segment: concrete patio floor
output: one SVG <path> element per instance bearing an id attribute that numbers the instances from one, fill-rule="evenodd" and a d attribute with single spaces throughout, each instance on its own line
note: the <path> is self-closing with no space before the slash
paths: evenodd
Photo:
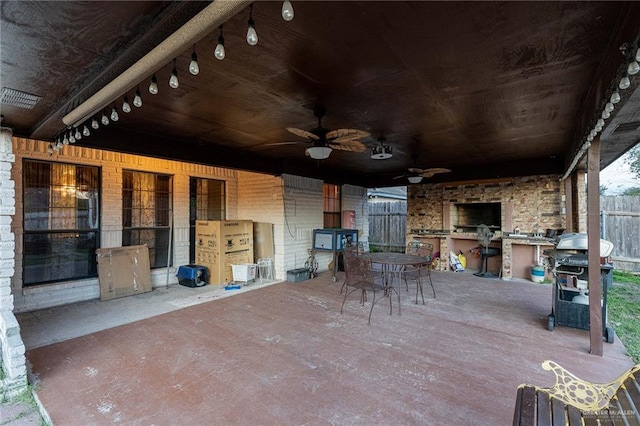
<path id="1" fill-rule="evenodd" d="M 55 425 L 91 425 L 114 424 L 148 425 L 395 424 L 451 425 L 455 424 L 502 425 L 511 424 L 517 386 L 524 382 L 546 387 L 553 383 L 553 376 L 539 367 L 543 360 L 552 359 L 584 379 L 600 382 L 612 380 L 632 365 L 620 341 L 604 345 L 604 357 L 589 355 L 589 337 L 586 331 L 559 326 L 552 333 L 545 329 L 551 306 L 551 285 L 478 278 L 468 273 L 432 273 L 438 298 L 425 297 L 426 305 L 416 305 L 414 291 L 402 290 L 402 315 L 389 315 L 387 300 L 375 306 L 371 325 L 367 325 L 368 305 L 361 306 L 355 293 L 348 301 L 341 316 L 341 279 L 334 283 L 328 273 L 301 283 L 252 284 L 233 297 L 223 297 L 222 290 L 176 286 L 139 296 L 105 302 L 90 302 L 18 315 L 33 376 L 38 379 L 39 397 Z"/>

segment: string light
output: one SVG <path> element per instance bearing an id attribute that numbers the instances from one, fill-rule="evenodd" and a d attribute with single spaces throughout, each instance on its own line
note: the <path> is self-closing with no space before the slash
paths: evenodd
<path id="1" fill-rule="evenodd" d="M 623 90 L 624 90 L 630 87 L 630 80 L 626 74 L 620 81 L 618 87 Z"/>
<path id="2" fill-rule="evenodd" d="M 154 73 L 151 78 L 151 81 L 148 90 L 152 95 L 156 95 L 158 92 L 157 78 L 156 77 Z"/>
<path id="3" fill-rule="evenodd" d="M 140 108 L 143 104 L 142 97 L 141 99 L 141 94 L 139 88 L 137 88 L 135 94 L 133 101 L 133 103 L 135 107 Z M 156 86 L 157 88 L 157 83 Z"/>
<path id="4" fill-rule="evenodd" d="M 193 48 L 193 52 L 191 56 L 191 61 L 189 67 L 189 72 L 194 76 L 199 74 L 199 67 L 195 50 L 195 45 Z"/>
<path id="5" fill-rule="evenodd" d="M 252 16 L 253 2 L 250 6 L 250 14 L 248 22 L 248 26 L 246 38 L 248 44 L 252 46 L 253 46 L 257 45 L 258 41 L 258 37 L 257 33 L 255 29 L 255 24 L 252 18 Z"/>
<path id="6" fill-rule="evenodd" d="M 96 118 L 94 117 L 93 116 L 91 123 L 91 127 L 95 130 L 99 128 L 99 124 Z"/>
<path id="7" fill-rule="evenodd" d="M 90 134 L 91 134 L 89 129 L 87 125 L 85 124 L 83 128 L 83 135 L 86 137 L 90 136 Z"/>
<path id="8" fill-rule="evenodd" d="M 76 128 L 75 134 L 75 138 L 76 140 L 80 140 L 82 137 L 82 135 L 79 129 L 80 128 Z"/>
<path id="9" fill-rule="evenodd" d="M 174 64 L 170 79 L 169 80 L 169 86 L 174 89 L 178 88 L 179 86 L 178 76 L 178 72 L 176 68 L 176 59 L 174 59 Z"/>
<path id="10" fill-rule="evenodd" d="M 111 121 L 115 122 L 119 120 L 119 116 L 116 108 L 114 103 L 111 112 L 111 116 L 110 114 Z"/>
<path id="11" fill-rule="evenodd" d="M 122 111 L 126 113 L 130 113 L 131 111 L 131 107 L 128 101 L 128 96 L 125 94 L 122 106 Z"/>
<path id="12" fill-rule="evenodd" d="M 612 104 L 617 104 L 621 99 L 618 90 L 615 90 L 611 95 L 610 100 Z"/>
<path id="13" fill-rule="evenodd" d="M 105 113 L 103 111 L 101 118 L 101 124 L 105 126 L 109 124 L 109 120 Z"/>
<path id="14" fill-rule="evenodd" d="M 281 11 L 282 16 L 285 21 L 289 21 L 293 20 L 294 16 L 294 12 L 293 7 L 290 1 L 289 0 L 285 0 L 283 3 L 282 8 L 282 13 Z"/>
<path id="15" fill-rule="evenodd" d="M 225 57 L 224 39 L 223 34 L 223 27 L 221 24 L 219 28 L 220 30 L 220 34 L 218 38 L 218 43 L 214 51 L 214 56 L 219 60 L 223 60 Z"/>

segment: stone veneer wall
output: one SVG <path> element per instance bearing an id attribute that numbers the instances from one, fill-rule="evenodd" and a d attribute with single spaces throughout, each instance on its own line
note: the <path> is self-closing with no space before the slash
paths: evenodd
<path id="1" fill-rule="evenodd" d="M 543 230 L 550 228 L 564 228 L 565 219 L 561 209 L 564 192 L 564 187 L 556 175 L 515 178 L 498 182 L 493 182 L 453 185 L 435 184 L 408 185 L 407 224 L 407 234 L 410 234 L 412 229 L 447 229 L 453 231 L 452 205 L 458 203 L 502 203 L 502 231 L 508 232 L 518 225 L 522 232 L 535 232 L 536 225 Z M 447 210 L 450 216 L 446 217 Z"/>
<path id="2" fill-rule="evenodd" d="M 15 269 L 15 237 L 11 228 L 12 218 L 15 214 L 15 183 L 11 176 L 12 165 L 15 161 L 12 144 L 12 133 L 11 129 L 1 128 L 0 133 L 0 364 L 2 368 L 2 374 L 0 374 L 0 401 L 7 397 L 14 397 L 26 389 L 27 383 L 25 348 L 20 333 L 20 327 L 13 312 L 14 302 L 11 284 Z"/>
<path id="3" fill-rule="evenodd" d="M 454 226 L 457 222 L 455 203 L 501 203 L 501 232 L 506 233 L 511 232 L 517 225 L 523 233 L 533 233 L 539 229 L 545 232 L 547 228 L 554 229 L 564 228 L 566 220 L 564 212 L 564 185 L 556 175 L 547 175 L 507 179 L 491 182 L 465 183 L 456 185 L 448 184 L 428 184 L 412 185 L 408 187 L 407 202 L 407 223 L 406 232 L 408 241 L 413 229 L 440 230 L 450 231 L 453 235 L 455 230 Z M 512 246 L 507 240 L 502 247 L 502 277 L 510 280 L 512 271 Z M 441 237 L 439 246 L 434 249 L 445 255 L 451 249 L 448 243 L 449 237 Z M 442 255 L 440 265 L 440 270 L 449 270 L 448 256 Z M 578 201 L 578 205 L 583 205 L 584 201 Z"/>

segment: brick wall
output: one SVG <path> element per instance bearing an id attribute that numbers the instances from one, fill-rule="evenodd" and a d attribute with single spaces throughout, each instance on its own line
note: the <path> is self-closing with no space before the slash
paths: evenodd
<path id="1" fill-rule="evenodd" d="M 173 175 L 173 265 L 168 274 L 166 268 L 152 270 L 153 287 L 169 284 L 176 283 L 175 271 L 178 266 L 189 263 L 189 177 L 224 180 L 226 185 L 226 205 L 227 219 L 244 219 L 274 224 L 275 259 L 276 279 L 286 279 L 286 270 L 303 267 L 308 255 L 307 251 L 312 245 L 312 230 L 323 227 L 322 181 L 289 175 L 273 176 L 112 152 L 69 145 L 53 155 L 47 154 L 48 143 L 27 139 L 13 138 L 13 150 L 16 155 L 16 166 L 12 172 L 16 185 L 16 217 L 22 217 L 22 160 L 26 158 L 97 166 L 101 168 L 102 202 L 101 215 L 101 247 L 119 247 L 122 242 L 122 170 L 133 170 Z M 99 298 L 99 279 L 87 279 L 22 288 L 22 242 L 23 230 L 21 220 L 10 226 L 16 237 L 15 274 L 10 280 L 15 302 L 14 311 L 19 312 L 41 309 L 53 306 Z M 345 184 L 343 191 L 343 209 L 355 210 L 360 236 L 368 236 L 368 219 L 366 189 Z M 320 271 L 327 270 L 332 257 L 330 253 L 319 253 L 318 258 Z"/>
<path id="2" fill-rule="evenodd" d="M 11 172 L 15 159 L 11 139 L 12 133 L 10 129 L 0 128 L 0 135 L 0 364 L 4 373 L 0 380 L 0 402 L 6 397 L 11 398 L 17 395 L 26 389 L 27 383 L 25 349 L 20 333 L 20 328 L 13 312 L 14 308 L 14 298 L 11 285 L 12 279 L 15 273 L 15 237 L 11 227 L 12 223 L 12 217 L 16 214 L 15 201 L 15 183 Z"/>
<path id="3" fill-rule="evenodd" d="M 249 219 L 254 221 L 273 224 L 274 250 L 274 266 L 276 279 L 286 279 L 285 260 L 285 256 L 289 249 L 284 245 L 283 190 L 283 178 L 262 174 L 247 172 L 238 172 L 238 219 Z"/>
<path id="4" fill-rule="evenodd" d="M 13 138 L 13 151 L 16 157 L 16 163 L 12 173 L 15 184 L 16 217 L 22 217 L 22 160 L 26 158 L 97 166 L 101 168 L 101 212 L 100 217 L 101 247 L 117 247 L 122 245 L 122 170 L 130 170 L 168 174 L 173 176 L 173 243 L 174 247 L 173 266 L 167 275 L 167 268 L 152 269 L 153 287 L 167 285 L 167 277 L 170 284 L 177 283 L 175 272 L 178 266 L 189 263 L 189 176 L 225 180 L 227 189 L 227 219 L 238 219 L 238 172 L 233 170 L 113 152 L 68 145 L 58 152 L 51 155 L 47 152 L 48 143 L 20 138 Z M 23 230 L 21 221 L 13 221 L 12 228 L 16 239 L 15 272 L 12 281 L 12 287 L 16 312 L 35 310 L 63 304 L 99 298 L 98 278 L 65 282 L 22 288 L 22 242 Z"/>

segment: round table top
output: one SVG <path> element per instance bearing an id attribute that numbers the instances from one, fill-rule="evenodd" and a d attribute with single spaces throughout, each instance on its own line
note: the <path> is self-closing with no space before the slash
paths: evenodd
<path id="1" fill-rule="evenodd" d="M 363 256 L 369 257 L 373 263 L 381 264 L 394 265 L 419 265 L 428 264 L 430 261 L 426 257 L 414 255 L 410 255 L 402 253 L 382 252 L 374 252 L 372 253 L 364 253 Z"/>

